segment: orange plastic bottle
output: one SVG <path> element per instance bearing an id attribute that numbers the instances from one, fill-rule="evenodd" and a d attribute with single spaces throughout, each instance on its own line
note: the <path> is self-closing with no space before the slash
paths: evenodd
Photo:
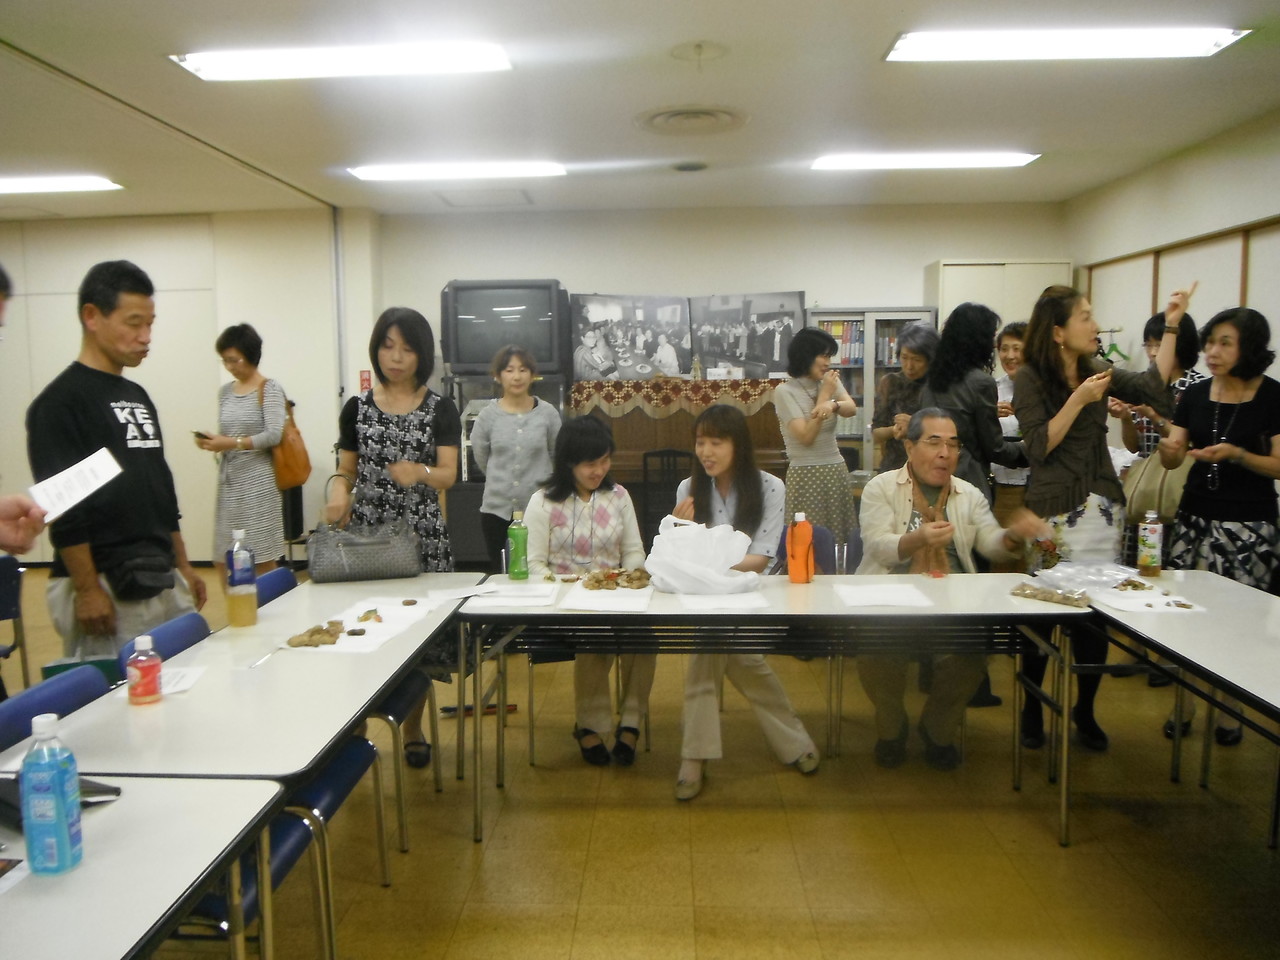
<path id="1" fill-rule="evenodd" d="M 814 576 L 813 528 L 803 512 L 796 512 L 794 523 L 789 526 L 787 537 L 787 555 L 789 580 L 794 583 L 811 583 Z"/>

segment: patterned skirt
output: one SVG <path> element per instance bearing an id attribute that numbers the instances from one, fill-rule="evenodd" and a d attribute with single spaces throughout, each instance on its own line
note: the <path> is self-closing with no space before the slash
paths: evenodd
<path id="1" fill-rule="evenodd" d="M 1054 553 L 1048 553 L 1037 548 L 1031 570 L 1049 568 L 1062 560 L 1080 563 L 1118 563 L 1120 548 L 1120 535 L 1124 520 L 1123 503 L 1095 494 L 1090 494 L 1087 500 L 1077 508 L 1046 519 L 1053 532 Z"/>
<path id="2" fill-rule="evenodd" d="M 848 543 L 857 525 L 856 511 L 850 474 L 846 466 L 841 464 L 795 465 L 789 467 L 786 476 L 786 519 L 789 523 L 797 512 L 804 512 L 811 523 L 829 529 L 837 543 Z"/>
<path id="3" fill-rule="evenodd" d="M 1280 527 L 1273 521 L 1230 521 L 1210 520 L 1179 511 L 1170 546 L 1170 569 L 1204 569 L 1265 591 L 1270 590 L 1280 559 Z"/>

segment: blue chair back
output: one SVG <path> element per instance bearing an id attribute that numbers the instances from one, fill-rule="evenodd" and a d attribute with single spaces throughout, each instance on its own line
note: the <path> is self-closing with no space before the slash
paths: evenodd
<path id="1" fill-rule="evenodd" d="M 261 607 L 296 587 L 298 583 L 297 579 L 292 570 L 286 567 L 277 567 L 257 579 L 256 585 L 258 606 Z"/>
<path id="2" fill-rule="evenodd" d="M 210 628 L 204 618 L 198 613 L 190 612 L 159 625 L 148 631 L 153 641 L 153 648 L 165 661 L 210 635 Z M 135 652 L 135 640 L 130 640 L 120 650 L 118 660 L 121 676 L 126 675 L 126 665 L 128 658 Z"/>
<path id="3" fill-rule="evenodd" d="M 826 527 L 814 524 L 813 531 L 814 560 L 816 574 L 833 575 L 838 572 L 836 545 L 832 532 Z M 773 571 L 775 575 L 787 574 L 788 569 L 786 545 L 789 523 L 783 529 L 778 548 L 778 562 Z M 861 550 L 859 540 L 859 555 Z"/>
<path id="4" fill-rule="evenodd" d="M 56 713 L 62 718 L 108 692 L 109 686 L 103 673 L 94 666 L 85 664 L 55 675 L 5 700 L 0 703 L 0 751 L 31 736 L 31 721 L 34 716 L 46 713 Z"/>

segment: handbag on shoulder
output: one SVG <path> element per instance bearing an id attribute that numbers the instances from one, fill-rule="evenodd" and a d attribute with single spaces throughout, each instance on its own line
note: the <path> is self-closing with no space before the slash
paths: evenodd
<path id="1" fill-rule="evenodd" d="M 305 444 L 293 416 L 294 403 L 285 397 L 285 421 L 279 443 L 271 449 L 272 458 L 277 487 L 282 491 L 303 485 L 310 475 L 311 467 Z M 260 384 L 258 392 L 260 408 L 263 404 L 264 383 Z"/>

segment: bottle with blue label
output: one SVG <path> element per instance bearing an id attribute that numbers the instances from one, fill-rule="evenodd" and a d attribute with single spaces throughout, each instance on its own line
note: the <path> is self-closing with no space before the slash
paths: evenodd
<path id="1" fill-rule="evenodd" d="M 20 776 L 20 788 L 23 826 L 30 870 L 36 874 L 59 874 L 74 868 L 82 859 L 79 779 L 74 756 L 56 739 L 58 715 L 50 713 L 36 716 L 32 719 L 33 745 L 23 761 Z"/>
<path id="2" fill-rule="evenodd" d="M 232 531 L 233 542 L 226 554 L 227 582 L 227 609 L 229 625 L 233 627 L 253 626 L 257 621 L 256 559 L 243 529 L 236 529 Z"/>

